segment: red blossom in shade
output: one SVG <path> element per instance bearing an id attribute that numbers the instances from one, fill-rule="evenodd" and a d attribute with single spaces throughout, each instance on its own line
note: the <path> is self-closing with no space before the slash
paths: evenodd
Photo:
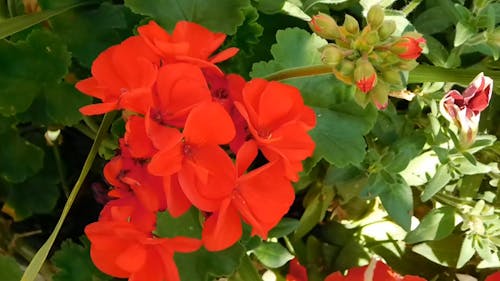
<path id="1" fill-rule="evenodd" d="M 416 276 L 408 275 L 402 276 L 395 272 L 387 265 L 381 261 L 377 261 L 376 259 L 372 259 L 369 265 L 365 266 L 352 268 L 348 271 L 347 275 L 343 276 L 340 272 L 336 272 L 329 275 L 325 278 L 325 281 L 426 281 L 426 279 Z"/>
<path id="2" fill-rule="evenodd" d="M 500 281 L 500 271 L 498 272 L 496 272 L 486 277 L 485 281 Z"/>
<path id="3" fill-rule="evenodd" d="M 109 48 L 99 55 L 92 65 L 92 77 L 80 81 L 76 84 L 76 88 L 87 95 L 100 99 L 102 103 L 84 106 L 80 110 L 83 115 L 92 115 L 101 114 L 118 109 L 127 109 L 144 115 L 151 102 L 151 94 L 152 88 L 157 78 L 157 66 L 151 60 L 151 56 L 146 54 L 142 56 L 141 52 L 145 47 L 144 43 L 140 37 L 132 37 L 120 44 Z"/>
<path id="4" fill-rule="evenodd" d="M 295 197 L 293 187 L 285 176 L 281 161 L 272 162 L 250 172 L 243 174 L 251 164 L 257 153 L 257 148 L 254 142 L 248 142 L 239 149 L 236 161 L 236 166 L 233 170 L 234 174 L 233 190 L 229 196 L 223 200 L 220 209 L 214 212 L 206 221 L 203 227 L 202 238 L 205 248 L 211 251 L 217 251 L 222 250 L 232 245 L 242 237 L 242 219 L 252 227 L 252 235 L 258 235 L 266 240 L 268 231 L 276 226 L 289 209 Z"/>
<path id="5" fill-rule="evenodd" d="M 166 238 L 155 238 L 149 233 L 142 231 L 133 224 L 129 222 L 120 220 L 101 220 L 87 226 L 85 232 L 91 243 L 90 255 L 95 265 L 102 271 L 107 274 L 120 278 L 128 278 L 135 281 L 180 281 L 179 274 L 173 258 L 175 252 L 192 252 L 197 250 L 201 245 L 199 240 L 184 237 Z"/>
<path id="6" fill-rule="evenodd" d="M 198 24 L 185 21 L 178 21 L 171 35 L 169 34 L 154 21 L 150 21 L 147 25 L 142 26 L 138 28 L 139 34 L 156 53 L 161 56 L 166 63 L 170 63 L 178 61 L 190 62 L 202 66 L 212 66 L 216 63 L 224 61 L 232 57 L 238 52 L 238 48 L 229 48 L 213 56 L 212 53 L 220 47 L 227 36 L 222 33 L 215 33 Z"/>
<path id="7" fill-rule="evenodd" d="M 269 161 L 275 161 L 281 158 L 285 166 L 286 176 L 295 182 L 298 178 L 297 173 L 302 170 L 302 165 L 301 161 L 312 155 L 315 144 L 307 132 L 314 127 L 316 120 L 314 111 L 310 108 L 304 105 L 300 92 L 294 87 L 277 82 L 271 82 L 261 79 L 254 79 L 246 84 L 243 90 L 242 98 L 242 102 L 234 102 L 237 108 L 248 124 L 248 129 L 260 149 Z"/>
<path id="8" fill-rule="evenodd" d="M 185 194 L 195 206 L 205 211 L 215 211 L 219 206 L 221 200 L 229 194 L 232 188 L 230 170 L 233 164 L 231 160 L 224 150 L 219 145 L 228 143 L 234 138 L 235 130 L 230 116 L 222 106 L 215 102 L 208 102 L 199 105 L 191 110 L 182 133 L 172 128 L 157 126 L 159 132 L 167 137 L 159 152 L 153 156 L 148 168 L 151 173 L 161 176 L 168 177 L 177 173 L 179 183 Z M 154 139 L 160 139 L 156 135 Z M 153 127 L 155 122 L 151 122 Z"/>
<path id="9" fill-rule="evenodd" d="M 423 37 L 417 37 L 417 38 L 410 36 L 403 36 L 392 46 L 392 50 L 401 58 L 405 60 L 413 60 L 419 57 L 423 50 L 421 46 L 427 42 Z"/>
<path id="10" fill-rule="evenodd" d="M 289 272 L 286 276 L 286 281 L 308 281 L 308 277 L 307 272 L 305 267 L 300 264 L 297 258 L 294 258 L 294 259 L 290 261 L 289 268 Z"/>
<path id="11" fill-rule="evenodd" d="M 441 112 L 445 118 L 457 125 L 460 130 L 460 134 L 466 145 L 467 144 L 471 144 L 474 140 L 476 135 L 480 117 L 480 114 L 489 104 L 491 97 L 493 85 L 493 80 L 481 73 L 476 76 L 476 77 L 463 92 L 462 94 L 456 90 L 452 90 L 443 97 L 440 103 Z"/>

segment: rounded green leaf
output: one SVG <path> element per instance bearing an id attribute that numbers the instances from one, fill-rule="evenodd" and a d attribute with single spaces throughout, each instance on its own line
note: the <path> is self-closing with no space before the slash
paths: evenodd
<path id="1" fill-rule="evenodd" d="M 270 268 L 276 268 L 280 267 L 284 265 L 289 261 L 295 257 L 288 251 L 288 250 L 278 243 L 274 243 L 264 242 L 260 246 L 253 250 L 253 254 L 257 257 L 262 264 Z"/>

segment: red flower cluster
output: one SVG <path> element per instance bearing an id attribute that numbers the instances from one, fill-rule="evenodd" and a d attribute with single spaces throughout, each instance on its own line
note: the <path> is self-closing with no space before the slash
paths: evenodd
<path id="1" fill-rule="evenodd" d="M 211 32 L 203 27 L 189 22 L 179 22 L 171 35 L 153 22 L 138 28 L 139 35 L 131 37 L 120 44 L 103 51 L 92 65 L 92 77 L 79 82 L 76 87 L 85 94 L 101 99 L 102 103 L 85 106 L 80 111 L 87 115 L 99 114 L 118 109 L 127 110 L 126 133 L 120 141 L 120 153 L 107 164 L 104 170 L 105 179 L 115 188 L 108 193 L 113 199 L 104 208 L 98 221 L 87 226 L 86 233 L 91 243 L 92 259 L 98 268 L 111 275 L 132 280 L 180 280 L 173 259 L 173 253 L 195 251 L 203 244 L 207 250 L 216 251 L 230 247 L 241 238 L 243 221 L 252 227 L 252 234 L 264 238 L 286 213 L 294 200 L 294 191 L 290 181 L 296 181 L 304 159 L 312 154 L 315 144 L 307 133 L 315 124 L 315 113 L 305 105 L 298 90 L 291 86 L 259 79 L 246 82 L 241 76 L 223 73 L 215 64 L 233 56 L 238 50 L 231 47 L 213 56 L 213 52 L 224 42 L 225 34 Z M 206 214 L 201 241 L 185 237 L 159 238 L 154 235 L 157 212 L 167 210 L 174 218 L 184 214 L 192 205 Z M 255 161 L 259 152 L 266 160 Z"/>
<path id="2" fill-rule="evenodd" d="M 374 259 L 373 258 L 368 265 L 349 269 L 347 274 L 344 277 L 339 271 L 329 274 L 323 281 L 426 281 L 426 279 L 417 276 L 409 275 L 402 276 L 395 272 L 386 264 L 381 261 Z M 286 281 L 308 281 L 308 278 L 306 268 L 298 263 L 297 259 L 293 259 L 290 263 L 289 273 L 286 277 Z"/>

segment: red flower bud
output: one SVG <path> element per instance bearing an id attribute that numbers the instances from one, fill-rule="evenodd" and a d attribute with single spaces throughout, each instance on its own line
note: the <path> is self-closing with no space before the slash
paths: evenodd
<path id="1" fill-rule="evenodd" d="M 311 21 L 309 23 L 310 27 L 314 33 L 323 38 L 331 40 L 334 40 L 340 37 L 340 31 L 335 19 L 328 15 L 323 13 L 318 13 L 317 15 L 313 16 Z"/>
<path id="2" fill-rule="evenodd" d="M 367 93 L 374 87 L 376 83 L 377 77 L 375 70 L 371 63 L 366 59 L 361 58 L 357 61 L 355 70 L 354 71 L 354 78 L 356 85 L 363 93 Z"/>
<path id="3" fill-rule="evenodd" d="M 425 44 L 426 40 L 422 37 L 415 38 L 410 36 L 403 36 L 393 45 L 392 50 L 395 53 L 401 58 L 405 60 L 413 60 L 419 57 L 423 50 L 419 44 Z"/>

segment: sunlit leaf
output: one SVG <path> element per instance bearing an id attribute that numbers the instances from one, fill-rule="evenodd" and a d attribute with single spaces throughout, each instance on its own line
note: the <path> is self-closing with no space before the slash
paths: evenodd
<path id="1" fill-rule="evenodd" d="M 442 239 L 451 234 L 454 228 L 455 224 L 455 213 L 454 208 L 449 206 L 445 206 L 438 209 L 434 209 L 429 212 L 422 220 L 417 228 L 408 233 L 405 239 L 406 242 L 412 244 L 418 243 L 423 241 L 434 240 L 438 240 Z"/>

